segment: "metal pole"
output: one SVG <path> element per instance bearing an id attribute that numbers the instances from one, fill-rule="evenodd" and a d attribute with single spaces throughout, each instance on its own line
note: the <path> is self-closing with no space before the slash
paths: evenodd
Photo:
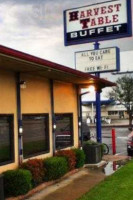
<path id="1" fill-rule="evenodd" d="M 97 138 L 97 142 L 101 142 L 100 143 L 102 142 L 102 138 L 101 134 L 102 136 L 101 131 L 101 108 L 100 93 L 102 91 L 97 90 L 96 93 L 96 128 Z M 94 45 L 94 50 L 98 50 L 99 49 L 99 45 L 101 45 L 97 42 L 95 42 Z M 100 73 L 98 73 L 94 74 L 98 77 L 100 77 Z"/>
<path id="2" fill-rule="evenodd" d="M 112 129 L 112 152 L 114 156 L 116 153 L 116 136 L 115 129 Z"/>
<path id="3" fill-rule="evenodd" d="M 18 142 L 19 158 L 19 164 L 21 164 L 23 160 L 23 140 L 22 131 L 23 133 L 22 121 L 21 106 L 21 101 L 20 86 L 20 73 L 17 73 L 16 77 L 17 93 L 17 112 L 18 128 Z"/>
<path id="4" fill-rule="evenodd" d="M 78 147 L 80 147 L 81 143 L 80 144 L 80 139 L 81 127 L 80 114 L 80 101 L 79 94 L 80 90 L 79 87 L 76 87 L 77 91 L 77 103 L 78 117 Z"/>
<path id="5" fill-rule="evenodd" d="M 82 97 L 81 93 L 79 97 L 80 107 L 80 115 L 81 129 L 81 147 L 83 147 L 83 125 L 82 112 Z"/>
<path id="6" fill-rule="evenodd" d="M 55 137 L 55 127 L 56 125 L 55 121 L 54 106 L 54 95 L 53 84 L 53 80 L 50 80 L 50 89 L 51 103 L 51 108 L 52 122 L 52 132 L 53 146 L 53 156 L 55 153 L 56 145 L 55 142 L 56 144 Z"/>
<path id="7" fill-rule="evenodd" d="M 92 108 L 91 113 L 92 111 L 91 115 L 92 123 L 94 123 L 94 107 L 92 102 Z"/>

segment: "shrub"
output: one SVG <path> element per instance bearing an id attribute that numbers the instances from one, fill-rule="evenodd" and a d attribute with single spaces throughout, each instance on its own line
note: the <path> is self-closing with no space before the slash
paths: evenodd
<path id="1" fill-rule="evenodd" d="M 32 175 L 32 180 L 33 186 L 35 186 L 43 182 L 45 171 L 43 164 L 43 160 L 41 159 L 32 159 L 30 160 L 29 160 L 21 165 L 21 168 L 26 169 L 30 171 Z"/>
<path id="2" fill-rule="evenodd" d="M 20 169 L 16 169 L 18 170 L 9 170 L 4 173 L 4 185 L 5 195 L 8 196 L 16 196 L 26 194 L 32 187 L 31 180 L 32 182 L 32 176 L 30 172 L 31 171 Z"/>
<path id="3" fill-rule="evenodd" d="M 74 169 L 76 164 L 76 156 L 73 150 L 61 150 L 57 152 L 56 155 L 56 156 L 60 156 L 58 157 L 62 156 L 66 158 L 68 162 L 68 165 L 69 171 Z"/>
<path id="4" fill-rule="evenodd" d="M 103 143 L 101 145 L 101 151 L 102 157 L 104 155 L 105 147 Z"/>
<path id="5" fill-rule="evenodd" d="M 50 157 L 52 158 L 48 158 L 44 160 L 44 166 L 46 170 L 46 175 L 45 173 L 46 180 L 54 180 L 59 178 L 63 176 L 68 170 L 68 164 L 66 158 L 60 157 Z"/>
<path id="6" fill-rule="evenodd" d="M 83 166 L 85 162 L 85 155 L 83 150 L 77 148 L 76 150 L 76 148 L 74 149 L 73 150 L 76 156 L 76 168 L 80 168 L 83 167 Z"/>
<path id="7" fill-rule="evenodd" d="M 85 140 L 84 145 L 96 145 L 100 143 L 90 140 L 86 141 Z"/>

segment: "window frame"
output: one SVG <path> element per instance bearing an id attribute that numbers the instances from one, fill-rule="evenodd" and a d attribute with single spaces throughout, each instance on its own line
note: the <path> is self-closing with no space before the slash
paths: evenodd
<path id="1" fill-rule="evenodd" d="M 13 163 L 15 162 L 15 151 L 14 147 L 15 149 L 14 145 L 15 141 L 14 143 L 14 114 L 0 114 L 0 117 L 11 117 L 11 121 L 9 125 L 10 127 L 11 125 L 11 130 L 9 132 L 10 148 L 10 160 L 5 161 L 1 162 L 0 161 L 0 166 L 1 166 Z"/>
<path id="2" fill-rule="evenodd" d="M 45 154 L 50 152 L 50 139 L 49 124 L 49 113 L 30 113 L 32 114 L 28 113 L 24 113 L 23 115 L 22 113 L 22 127 L 23 125 L 23 117 L 26 116 L 34 116 L 32 117 L 37 116 L 45 116 L 46 118 L 46 123 L 47 121 L 46 126 L 46 132 L 48 132 L 47 136 L 46 136 L 48 141 L 47 144 L 47 150 L 34 153 L 30 155 L 24 156 L 24 139 L 23 142 L 23 158 L 26 159 L 34 157 Z"/>
<path id="3" fill-rule="evenodd" d="M 56 151 L 64 149 L 71 147 L 75 146 L 74 145 L 74 118 L 73 113 L 55 113 L 55 123 L 56 121 L 56 116 L 58 115 L 62 115 L 70 117 L 70 125 L 72 136 L 71 143 L 72 144 L 66 147 L 60 148 L 58 148 L 56 146 L 56 129 L 55 132 L 55 149 Z M 56 125 L 57 127 L 57 124 Z"/>

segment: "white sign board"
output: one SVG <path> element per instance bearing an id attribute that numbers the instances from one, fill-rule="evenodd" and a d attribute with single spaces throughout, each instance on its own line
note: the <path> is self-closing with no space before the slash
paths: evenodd
<path id="1" fill-rule="evenodd" d="M 69 45 L 82 43 L 89 42 L 111 39 L 130 36 L 132 35 L 131 20 L 131 1 L 129 0 L 111 0 L 113 1 L 104 2 L 86 6 L 72 9 L 67 9 L 69 10 L 64 11 L 64 23 L 65 41 L 65 45 Z"/>
<path id="2" fill-rule="evenodd" d="M 78 52 L 75 53 L 76 69 L 80 71 L 89 73 L 104 72 L 119 71 L 120 69 L 120 61 L 119 52 L 119 48 L 115 47 L 110 47 L 112 48 L 107 48 L 95 50 L 91 50 Z"/>

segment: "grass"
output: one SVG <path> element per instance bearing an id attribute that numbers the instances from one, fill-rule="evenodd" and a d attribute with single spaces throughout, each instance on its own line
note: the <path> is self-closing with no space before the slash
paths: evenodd
<path id="1" fill-rule="evenodd" d="M 124 200 L 128 199 L 129 200 L 133 200 L 133 160 L 127 164 L 116 172 L 111 176 L 108 177 L 103 181 L 87 193 L 77 200 Z"/>

